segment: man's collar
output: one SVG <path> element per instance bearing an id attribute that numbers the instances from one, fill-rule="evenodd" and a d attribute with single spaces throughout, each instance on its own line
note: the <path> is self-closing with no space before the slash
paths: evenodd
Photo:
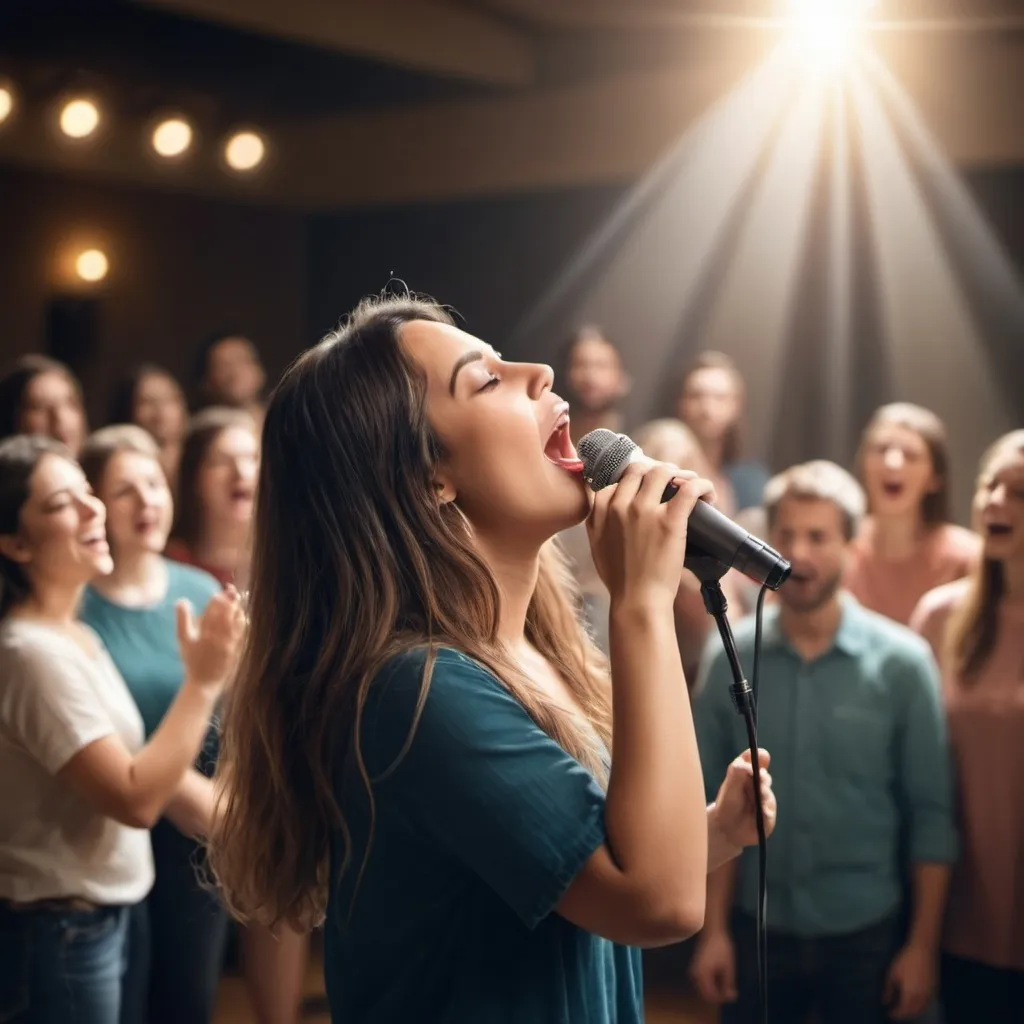
<path id="1" fill-rule="evenodd" d="M 835 648 L 848 655 L 855 657 L 864 652 L 869 642 L 869 638 L 864 628 L 865 616 L 862 607 L 850 593 L 842 592 L 839 597 L 841 608 L 840 622 L 829 649 Z M 781 625 L 781 604 L 775 603 L 765 610 L 763 629 L 763 646 L 792 650 L 792 646 L 786 637 Z"/>

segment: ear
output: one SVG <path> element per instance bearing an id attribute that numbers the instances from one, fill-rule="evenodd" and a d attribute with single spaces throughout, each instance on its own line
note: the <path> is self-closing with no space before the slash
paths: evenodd
<path id="1" fill-rule="evenodd" d="M 439 475 L 433 482 L 434 491 L 440 505 L 445 505 L 454 501 L 456 497 L 456 491 L 452 482 L 444 475 Z"/>
<path id="2" fill-rule="evenodd" d="M 28 546 L 23 539 L 16 535 L 10 534 L 0 535 L 0 555 L 17 564 L 28 564 L 31 560 L 31 554 Z"/>

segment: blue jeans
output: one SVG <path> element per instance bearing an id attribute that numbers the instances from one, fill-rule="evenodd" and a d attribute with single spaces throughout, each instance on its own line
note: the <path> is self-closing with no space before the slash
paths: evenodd
<path id="1" fill-rule="evenodd" d="M 202 847 L 176 830 L 167 820 L 160 820 L 151 833 L 156 873 L 154 886 L 146 900 L 131 909 L 130 946 L 121 1019 L 122 1024 L 208 1024 L 212 1018 L 227 943 L 229 920 L 215 893 L 200 884 L 198 873 L 202 865 Z"/>
<path id="2" fill-rule="evenodd" d="M 105 907 L 89 910 L 43 909 L 14 910 L 0 903 L 0 1024 L 119 1024 L 122 983 L 127 961 L 127 907 Z"/>

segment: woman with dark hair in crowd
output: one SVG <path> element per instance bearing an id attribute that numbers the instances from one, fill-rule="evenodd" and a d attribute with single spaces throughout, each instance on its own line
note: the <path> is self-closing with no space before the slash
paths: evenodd
<path id="1" fill-rule="evenodd" d="M 147 738 L 155 733 L 184 684 L 185 668 L 175 638 L 175 607 L 181 599 L 203 608 L 221 588 L 217 580 L 202 571 L 163 558 L 173 515 L 173 503 L 155 439 L 140 427 L 124 424 L 101 429 L 86 439 L 81 456 L 82 470 L 107 511 L 106 527 L 114 571 L 91 582 L 85 591 L 79 617 L 99 635 L 140 711 Z M 202 849 L 191 835 L 208 833 L 213 812 L 212 783 L 208 785 L 208 805 L 185 835 L 165 817 L 151 831 L 156 880 L 146 900 L 133 909 L 129 968 L 126 976 L 124 1022 L 203 1024 L 211 1018 L 224 957 L 228 920 L 215 895 L 196 877 Z M 211 728 L 199 769 L 212 775 L 217 736 Z"/>
<path id="2" fill-rule="evenodd" d="M 180 463 L 177 502 L 177 516 L 168 553 L 169 557 L 201 568 L 225 584 L 232 582 L 245 589 L 249 571 L 249 537 L 259 457 L 259 444 L 256 425 L 251 416 L 242 410 L 211 406 L 194 416 L 186 435 Z"/>
<path id="3" fill-rule="evenodd" d="M 977 562 L 980 545 L 977 535 L 950 522 L 949 491 L 949 454 L 944 425 L 933 412 L 909 403 L 894 403 L 878 409 L 865 429 L 857 458 L 858 472 L 867 495 L 869 515 L 862 521 L 845 578 L 846 588 L 868 608 L 906 625 L 918 601 L 930 589 L 965 576 Z"/>
<path id="4" fill-rule="evenodd" d="M 0 770 L 5 792 L 0 804 L 0 1019 L 37 1024 L 119 1024 L 130 906 L 145 898 L 154 880 L 149 830 L 165 812 L 186 827 L 208 796 L 208 782 L 189 769 L 200 749 L 214 704 L 234 663 L 244 624 L 240 603 L 233 592 L 215 595 L 197 625 L 187 604 L 178 607 L 176 623 L 185 680 L 158 728 L 146 743 L 142 719 L 122 678 L 96 633 L 76 619 L 84 587 L 113 568 L 105 536 L 104 510 L 68 449 L 49 438 L 18 436 L 0 443 Z"/>
<path id="5" fill-rule="evenodd" d="M 581 629 L 551 537 L 592 512 L 570 437 L 567 406 L 552 393 L 550 367 L 503 362 L 491 347 L 455 328 L 445 311 L 432 303 L 396 298 L 363 303 L 343 329 L 300 357 L 278 385 L 267 407 L 255 529 L 249 639 L 239 686 L 227 703 L 220 763 L 227 800 L 210 845 L 210 860 L 232 909 L 243 915 L 308 924 L 326 915 L 326 980 L 333 1018 L 348 1023 L 391 1021 L 631 1024 L 642 1017 L 639 946 L 677 941 L 701 927 L 707 870 L 754 840 L 751 766 L 737 758 L 714 809 L 705 810 L 700 766 L 672 616 L 690 509 L 711 485 L 671 466 L 631 467 L 618 485 L 597 494 L 590 520 L 596 562 L 612 597 L 612 672 Z M 770 826 L 775 810 L 766 775 L 762 787 Z M 672 503 L 659 500 L 673 478 L 682 488 Z"/>
<path id="6" fill-rule="evenodd" d="M 251 414 L 240 409 L 210 407 L 194 415 L 182 449 L 174 536 L 166 551 L 168 557 L 202 569 L 224 583 L 247 589 L 250 570 L 250 532 L 259 456 L 257 429 Z M 309 946 L 305 935 L 281 927 L 276 934 L 257 924 L 241 931 L 242 966 L 253 1006 L 263 1024 L 288 1024 L 297 1019 Z"/>
<path id="7" fill-rule="evenodd" d="M 50 437 L 62 442 L 75 456 L 88 432 L 81 385 L 71 370 L 63 363 L 42 355 L 32 354 L 21 357 L 0 381 L 0 439 L 17 434 L 32 434 Z"/>
<path id="8" fill-rule="evenodd" d="M 183 390 L 172 374 L 154 363 L 143 363 L 128 375 L 119 385 L 112 403 L 110 422 L 114 424 L 134 424 L 148 431 L 157 442 L 160 462 L 172 490 L 176 487 L 182 442 L 188 425 L 189 413 Z"/>
<path id="9" fill-rule="evenodd" d="M 696 436 L 711 467 L 716 489 L 722 480 L 727 481 L 732 491 L 736 509 L 740 511 L 761 505 L 763 490 L 769 478 L 768 468 L 759 462 L 742 459 L 742 432 L 745 398 L 744 381 L 734 361 L 721 352 L 707 351 L 700 354 L 684 374 L 676 406 L 676 415 Z"/>
<path id="10" fill-rule="evenodd" d="M 957 778 L 962 852 L 951 879 L 945 931 L 942 987 L 946 1024 L 1017 1024 L 1024 1007 L 1024 429 L 1003 436 L 983 457 L 974 498 L 975 523 L 982 535 L 983 555 L 968 577 L 933 590 L 921 600 L 911 624 L 929 640 L 942 667 L 948 717 Z"/>

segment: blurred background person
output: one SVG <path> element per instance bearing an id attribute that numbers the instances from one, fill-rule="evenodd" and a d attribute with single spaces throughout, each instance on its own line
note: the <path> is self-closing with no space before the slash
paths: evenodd
<path id="1" fill-rule="evenodd" d="M 183 389 L 171 373 L 156 364 L 144 363 L 138 367 L 123 380 L 115 393 L 110 420 L 111 424 L 134 424 L 148 431 L 157 443 L 159 460 L 173 492 L 176 487 L 182 444 L 189 420 L 189 412 Z"/>
<path id="2" fill-rule="evenodd" d="M 845 469 L 819 460 L 794 467 L 770 481 L 765 494 L 770 543 L 793 564 L 793 575 L 765 611 L 757 739 L 773 751 L 772 771 L 778 792 L 788 794 L 788 812 L 780 817 L 768 859 L 769 917 L 768 998 L 773 1024 L 804 1024 L 816 1010 L 820 1024 L 883 1024 L 887 1019 L 914 1020 L 929 1009 L 936 982 L 941 927 L 951 863 L 956 854 L 950 759 L 936 668 L 928 648 L 911 631 L 866 609 L 839 589 L 865 499 L 860 487 Z M 710 875 L 706 916 L 690 969 L 703 998 L 721 1006 L 724 1024 L 758 1024 L 756 961 L 757 856 L 748 854 Z M 695 700 L 695 722 L 706 786 L 712 794 L 730 763 L 727 754 L 746 734 L 730 698 L 731 673 L 717 637 L 708 647 Z M 750 666 L 756 632 L 750 616 L 734 629 L 742 664 Z M 909 932 L 903 923 L 904 873 L 913 877 Z"/>
<path id="3" fill-rule="evenodd" d="M 962 854 L 953 871 L 945 926 L 942 989 L 946 1024 L 1009 1024 L 1020 1021 L 1024 1012 L 1024 430 L 1001 437 L 982 459 L 974 500 L 974 516 L 983 540 L 983 556 L 967 578 L 939 587 L 922 598 L 911 623 L 929 640 L 942 667 L 947 711 L 955 766 Z"/>
<path id="4" fill-rule="evenodd" d="M 201 568 L 224 584 L 234 583 L 242 590 L 246 589 L 249 572 L 249 537 L 259 458 L 259 444 L 255 422 L 247 411 L 213 406 L 192 418 L 183 446 L 179 474 L 176 518 L 172 540 L 167 549 L 168 557 Z"/>
<path id="5" fill-rule="evenodd" d="M 701 477 L 711 479 L 711 467 L 696 437 L 682 421 L 667 418 L 649 422 L 635 431 L 632 437 L 649 457 L 694 471 Z M 700 579 L 684 568 L 674 607 L 677 638 L 687 681 L 692 687 L 697 678 L 697 672 L 705 640 L 714 623 L 706 609 L 700 591 Z M 744 614 L 744 590 L 741 577 L 736 572 L 728 572 L 721 578 L 721 586 L 728 602 L 730 613 L 736 620 Z M 727 516 L 735 515 L 734 501 L 730 484 L 724 477 L 720 482 L 722 490 L 716 493 L 716 507 Z"/>
<path id="6" fill-rule="evenodd" d="M 700 354 L 684 374 L 676 406 L 676 416 L 691 429 L 698 440 L 711 467 L 716 489 L 720 494 L 723 480 L 728 482 L 737 512 L 760 505 L 764 488 L 769 476 L 768 469 L 761 462 L 742 459 L 742 434 L 745 400 L 745 388 L 743 379 L 733 360 L 722 352 L 707 351 Z"/>
<path id="7" fill-rule="evenodd" d="M 630 382 L 617 349 L 597 326 L 587 325 L 577 329 L 564 346 L 561 360 L 562 372 L 557 385 L 563 389 L 570 408 L 570 431 L 574 443 L 591 430 L 602 428 L 620 432 L 626 429 L 620 407 L 629 390 Z M 602 650 L 608 650 L 608 593 L 594 565 L 585 525 L 581 523 L 559 534 L 559 542 L 568 557 L 581 594 L 587 627 Z"/>
<path id="8" fill-rule="evenodd" d="M 240 409 L 210 406 L 193 416 L 182 450 L 174 538 L 165 549 L 169 558 L 200 568 L 225 585 L 232 583 L 246 590 L 250 571 L 250 533 L 259 459 L 259 441 L 256 424 L 249 412 Z M 251 1002 L 261 1024 L 290 1024 L 298 1018 L 308 950 L 308 939 L 284 927 L 276 933 L 255 924 L 240 931 L 242 965 Z"/>
<path id="9" fill-rule="evenodd" d="M 243 630 L 243 615 L 236 593 L 217 594 L 197 623 L 187 605 L 178 606 L 176 625 L 186 679 L 161 724 L 146 743 L 142 718 L 124 682 L 97 634 L 76 619 L 84 587 L 113 568 L 103 526 L 106 513 L 68 449 L 49 438 L 21 436 L 0 443 L 0 749 L 0 772 L 6 791 L 0 806 L 0 938 L 7 991 L 23 994 L 11 1011 L 15 1021 L 26 1017 L 35 1024 L 62 1024 L 79 1019 L 94 1024 L 119 1024 L 130 907 L 146 897 L 154 880 L 149 830 L 164 812 L 188 827 L 208 792 L 208 782 L 189 769 L 200 748 L 215 701 L 234 664 Z"/>
<path id="10" fill-rule="evenodd" d="M 80 618 L 98 634 L 124 680 L 142 718 L 147 739 L 155 733 L 184 684 L 186 671 L 176 639 L 176 604 L 183 599 L 201 609 L 222 588 L 216 579 L 199 570 L 162 557 L 173 519 L 173 502 L 156 440 L 140 427 L 124 424 L 103 428 L 87 438 L 80 460 L 87 479 L 107 510 L 106 529 L 114 570 L 93 580 L 86 588 L 79 611 Z M 224 958 L 229 921 L 214 892 L 201 883 L 202 848 L 190 834 L 185 834 L 164 817 L 151 830 L 156 878 L 148 897 L 133 908 L 129 960 L 122 1017 L 123 1024 L 177 1024 L 184 1021 L 203 1024 L 211 1019 Z M 216 753 L 216 728 L 212 726 L 197 766 L 207 776 L 212 775 Z M 207 833 L 213 804 L 211 782 L 209 809 L 189 832 Z"/>
<path id="11" fill-rule="evenodd" d="M 248 338 L 235 334 L 222 334 L 216 336 L 203 345 L 199 353 L 197 379 L 201 407 L 224 406 L 247 411 L 259 425 L 263 419 L 263 390 L 266 380 L 266 374 L 258 349 Z"/>
<path id="12" fill-rule="evenodd" d="M 33 434 L 55 438 L 76 456 L 88 430 L 81 385 L 74 373 L 63 363 L 42 355 L 31 354 L 21 357 L 0 381 L 0 439 L 17 434 Z"/>
<path id="13" fill-rule="evenodd" d="M 950 522 L 949 452 L 944 424 L 933 412 L 909 403 L 893 403 L 878 409 L 865 429 L 857 458 L 858 472 L 867 494 L 868 511 L 853 545 L 844 585 L 863 605 L 900 623 L 907 624 L 919 599 L 930 589 L 965 576 L 977 562 L 980 546 L 978 536 Z"/>
<path id="14" fill-rule="evenodd" d="M 558 382 L 570 406 L 571 434 L 574 443 L 591 430 L 602 428 L 620 432 L 625 429 L 621 406 L 630 389 L 630 381 L 617 348 L 597 326 L 587 325 L 577 329 L 564 347 L 562 358 L 563 375 Z"/>

